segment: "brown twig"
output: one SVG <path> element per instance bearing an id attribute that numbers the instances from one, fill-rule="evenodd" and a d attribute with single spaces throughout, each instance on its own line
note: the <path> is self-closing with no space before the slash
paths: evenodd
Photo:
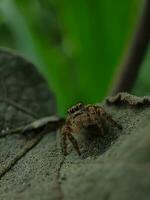
<path id="1" fill-rule="evenodd" d="M 121 72 L 118 77 L 118 79 L 114 88 L 113 87 L 112 95 L 113 95 L 119 92 L 130 92 L 133 87 L 139 71 L 141 64 L 146 53 L 150 38 L 150 0 L 146 0 L 145 3 L 143 10 L 143 13 L 140 18 L 139 21 L 135 34 L 128 53 L 122 65 L 121 67 L 120 65 Z"/>

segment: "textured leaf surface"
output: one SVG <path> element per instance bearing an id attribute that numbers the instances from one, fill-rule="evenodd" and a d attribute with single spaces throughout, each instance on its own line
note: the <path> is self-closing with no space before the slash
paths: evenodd
<path id="1" fill-rule="evenodd" d="M 100 199 L 104 200 L 108 199 L 115 200 L 140 199 L 149 200 L 150 196 L 150 178 L 149 174 L 150 160 L 150 138 L 149 131 L 150 127 L 149 123 L 150 113 L 150 109 L 149 104 L 145 105 L 141 99 L 124 94 L 121 99 L 116 102 L 115 98 L 110 100 L 109 105 L 105 102 L 103 105 L 107 111 L 111 114 L 114 119 L 124 127 L 122 131 L 115 130 L 109 127 L 105 138 L 94 137 L 92 134 L 90 142 L 87 137 L 78 137 L 78 141 L 82 152 L 82 156 L 78 157 L 72 147 L 72 145 L 69 145 L 69 154 L 63 162 L 59 147 L 59 135 L 53 133 L 45 135 L 41 141 L 30 151 L 10 170 L 0 179 L 0 199 L 5 200 L 14 200 L 18 199 L 29 200 L 50 200 L 75 199 L 83 200 Z M 5 89 L 1 90 L 1 97 L 7 94 L 8 99 L 13 100 L 27 108 L 39 117 L 52 114 L 55 112 L 54 100 L 44 81 L 35 70 L 31 64 L 16 54 L 0 50 L 0 68 L 1 72 L 0 76 Z M 23 137 L 15 135 L 0 139 L 0 170 L 21 150 L 27 141 Z M 0 102 L 0 116 L 2 128 L 9 127 L 14 127 L 34 119 L 30 116 L 5 103 Z M 135 102 L 140 101 L 140 106 Z M 134 107 L 129 103 L 134 102 Z"/>

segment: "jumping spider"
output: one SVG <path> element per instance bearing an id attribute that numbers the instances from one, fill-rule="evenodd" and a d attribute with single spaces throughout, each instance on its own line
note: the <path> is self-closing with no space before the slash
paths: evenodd
<path id="1" fill-rule="evenodd" d="M 30 150 L 42 139 L 43 135 L 51 131 L 56 131 L 54 130 L 60 129 L 60 132 L 62 136 L 62 152 L 64 156 L 67 155 L 67 139 L 69 139 L 72 144 L 78 155 L 81 155 L 80 149 L 77 141 L 72 134 L 72 133 L 76 133 L 80 132 L 80 130 L 84 128 L 88 128 L 91 125 L 95 125 L 99 128 L 101 137 L 103 134 L 104 136 L 104 128 L 107 122 L 111 124 L 112 127 L 115 127 L 122 130 L 122 126 L 112 119 L 112 118 L 101 106 L 91 105 L 86 105 L 79 103 L 69 109 L 68 111 L 68 115 L 65 121 L 64 119 L 54 116 L 46 117 L 35 121 L 25 126 L 17 128 L 18 129 L 8 130 L 4 131 L 0 133 L 0 138 L 7 136 L 5 135 L 17 134 L 21 133 L 25 136 L 29 136 L 31 132 L 35 137 L 31 138 L 24 146 L 16 155 L 4 168 L 0 169 L 0 178 L 13 166 L 14 166 L 17 161 L 21 158 Z"/>
<path id="2" fill-rule="evenodd" d="M 103 107 L 94 105 L 89 105 L 91 104 L 85 105 L 81 103 L 79 103 L 69 109 L 68 111 L 68 115 L 65 122 L 61 129 L 62 139 L 62 150 L 64 155 L 67 155 L 67 144 L 66 142 L 67 138 L 69 139 L 77 153 L 79 154 L 77 155 L 81 155 L 81 154 L 77 141 L 72 134 L 73 133 L 79 133 L 82 128 L 86 128 L 91 125 L 96 125 L 100 130 L 100 132 L 103 136 L 104 134 L 104 126 L 106 123 L 107 122 L 111 124 L 113 128 L 114 127 L 115 127 L 119 129 L 122 129 L 122 126 L 120 125 L 115 121 L 112 118 L 104 109 Z"/>
<path id="3" fill-rule="evenodd" d="M 62 151 L 64 155 L 67 155 L 67 139 L 69 139 L 79 156 L 81 153 L 77 141 L 72 134 L 73 133 L 79 133 L 82 129 L 87 128 L 91 125 L 95 125 L 99 128 L 101 136 L 104 136 L 104 129 L 105 125 L 107 122 L 111 124 L 113 128 L 114 127 L 119 128 L 117 129 L 122 129 L 121 125 L 120 125 L 115 121 L 112 118 L 104 109 L 103 107 L 95 105 L 85 105 L 81 103 L 79 103 L 71 107 L 68 111 L 68 115 L 64 124 L 64 119 L 58 118 L 56 116 L 46 117 L 35 121 L 30 124 L 26 125 L 27 126 L 17 128 L 17 129 L 5 131 L 3 134 L 1 131 L 0 137 L 3 137 L 7 135 L 21 133 L 25 136 L 30 134 L 31 133 L 41 133 L 39 132 L 47 133 L 53 130 L 60 128 L 60 132 L 62 136 Z"/>

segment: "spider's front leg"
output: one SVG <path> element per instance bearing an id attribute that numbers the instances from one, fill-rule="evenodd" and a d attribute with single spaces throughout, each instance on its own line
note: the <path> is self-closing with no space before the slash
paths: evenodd
<path id="1" fill-rule="evenodd" d="M 62 151 L 64 155 L 67 155 L 67 140 L 66 142 L 67 138 L 68 138 L 72 144 L 75 150 L 77 151 L 78 155 L 82 155 L 81 154 L 78 144 L 76 140 L 71 133 L 72 131 L 72 129 L 68 126 L 64 126 L 61 131 L 62 137 Z"/>
<path id="2" fill-rule="evenodd" d="M 118 129 L 122 129 L 122 126 L 116 122 L 116 121 L 112 119 L 111 115 L 106 112 L 102 107 L 98 107 L 97 110 L 97 111 L 100 117 L 101 115 L 103 118 L 104 119 L 112 124 L 112 126 L 118 128 Z"/>
<path id="3" fill-rule="evenodd" d="M 70 132 L 69 134 L 68 132 L 68 136 L 67 134 L 68 138 L 72 144 L 74 148 L 80 157 L 81 154 L 77 141 Z"/>
<path id="4" fill-rule="evenodd" d="M 61 130 L 60 131 L 61 135 L 62 133 L 61 143 L 61 147 L 63 155 L 66 156 L 67 154 L 67 132 L 68 130 L 66 126 L 63 126 Z"/>
<path id="5" fill-rule="evenodd" d="M 100 119 L 96 121 L 98 122 L 96 124 L 98 128 L 100 131 L 100 135 L 105 138 L 104 125 Z"/>

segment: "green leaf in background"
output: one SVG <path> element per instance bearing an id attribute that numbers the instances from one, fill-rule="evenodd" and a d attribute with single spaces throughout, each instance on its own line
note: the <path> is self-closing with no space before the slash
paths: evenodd
<path id="1" fill-rule="evenodd" d="M 112 80 L 123 52 L 127 45 L 134 28 L 137 19 L 140 2 L 136 0 L 117 1 L 109 0 L 104 1 L 100 0 L 62 0 L 45 0 L 41 1 L 35 0 L 24 0 L 20 1 L 10 0 L 1 0 L 0 5 L 0 14 L 2 17 L 1 27 L 5 26 L 9 29 L 11 36 L 15 39 L 9 46 L 16 48 L 34 62 L 45 76 L 51 88 L 52 88 L 56 95 L 59 113 L 63 114 L 67 108 L 78 101 L 82 101 L 86 103 L 94 103 L 100 101 L 106 94 Z"/>
<path id="2" fill-rule="evenodd" d="M 146 53 L 145 58 L 142 64 L 142 68 L 140 69 L 138 77 L 136 83 L 134 87 L 133 92 L 136 95 L 141 96 L 145 95 L 150 96 L 150 45 L 147 52 L 147 55 Z"/>

